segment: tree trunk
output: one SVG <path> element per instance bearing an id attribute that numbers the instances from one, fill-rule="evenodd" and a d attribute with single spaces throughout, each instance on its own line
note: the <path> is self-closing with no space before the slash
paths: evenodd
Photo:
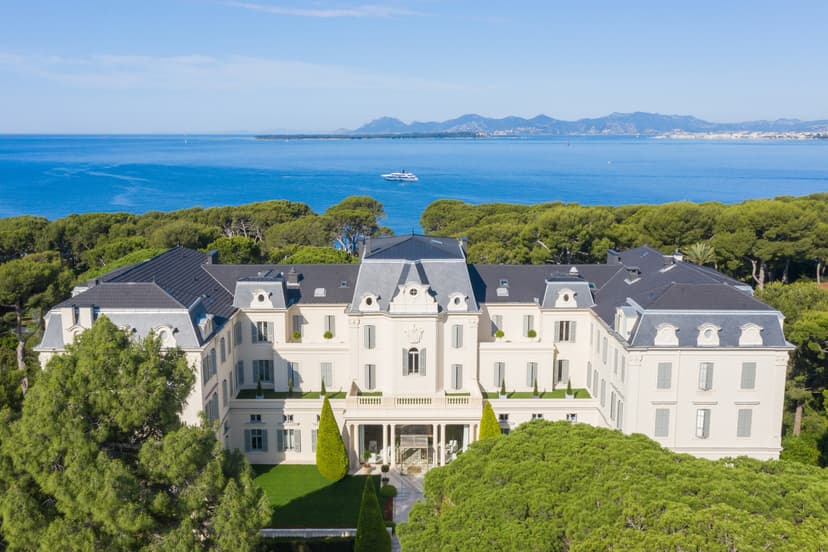
<path id="1" fill-rule="evenodd" d="M 765 261 L 762 259 L 757 260 L 753 259 L 749 259 L 752 265 L 752 277 L 760 290 L 764 288 L 765 276 Z M 758 274 L 757 271 L 757 266 L 758 268 Z"/>
<path id="2" fill-rule="evenodd" d="M 816 280 L 817 284 L 821 284 L 821 270 L 822 266 L 821 261 L 817 261 L 816 274 Z"/>
<path id="3" fill-rule="evenodd" d="M 15 307 L 16 319 L 16 333 L 18 341 L 17 350 L 17 362 L 19 371 L 25 369 L 24 353 L 25 343 L 23 337 L 22 322 L 23 310 L 19 302 Z"/>
<path id="4" fill-rule="evenodd" d="M 801 431 L 801 425 L 802 421 L 803 409 L 802 402 L 797 401 L 797 407 L 796 405 L 794 424 L 793 428 L 793 432 L 794 436 L 799 436 Z"/>
<path id="5" fill-rule="evenodd" d="M 786 258 L 785 266 L 782 277 L 782 283 L 787 285 L 788 281 L 790 264 L 790 258 L 788 258 L 787 260 Z"/>

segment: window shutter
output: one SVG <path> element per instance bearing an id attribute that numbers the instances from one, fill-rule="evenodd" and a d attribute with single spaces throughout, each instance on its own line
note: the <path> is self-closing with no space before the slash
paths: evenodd
<path id="1" fill-rule="evenodd" d="M 316 453 L 318 430 L 314 429 L 312 430 L 311 431 L 311 448 L 312 452 Z"/>
<path id="2" fill-rule="evenodd" d="M 561 360 L 561 383 L 565 383 L 569 381 L 569 360 Z"/>
<path id="3" fill-rule="evenodd" d="M 281 429 L 276 429 L 275 434 L 276 432 L 276 452 L 284 452 L 285 448 L 284 447 L 284 434 L 285 430 Z"/>
<path id="4" fill-rule="evenodd" d="M 272 322 L 268 322 L 266 327 L 267 329 L 267 340 L 272 343 L 274 340 L 274 325 Z"/>
<path id="5" fill-rule="evenodd" d="M 752 410 L 748 409 L 740 409 L 738 412 L 737 433 L 737 437 L 750 437 L 751 435 Z"/>
<path id="6" fill-rule="evenodd" d="M 526 385 L 531 388 L 534 384 L 534 363 L 528 361 L 527 365 L 526 376 Z"/>
<path id="7" fill-rule="evenodd" d="M 294 430 L 294 450 L 297 452 L 301 452 L 301 430 L 296 429 L 298 430 Z"/>
<path id="8" fill-rule="evenodd" d="M 495 361 L 494 366 L 493 379 L 494 385 L 498 387 L 501 385 L 500 376 L 500 363 Z"/>
<path id="9" fill-rule="evenodd" d="M 591 388 L 592 374 L 591 363 L 587 362 L 587 389 Z"/>
<path id="10" fill-rule="evenodd" d="M 669 409 L 660 409 L 655 410 L 655 421 L 654 436 L 659 437 L 667 437 L 669 433 L 669 416 L 670 412 Z"/>
<path id="11" fill-rule="evenodd" d="M 658 363 L 657 382 L 657 389 L 670 389 L 671 385 L 671 374 L 672 364 L 668 362 L 662 362 Z"/>
<path id="12" fill-rule="evenodd" d="M 250 430 L 245 429 L 247 430 L 244 430 L 244 448 L 245 452 L 247 452 L 251 450 L 251 434 Z"/>
<path id="13" fill-rule="evenodd" d="M 258 342 L 258 338 L 257 329 L 256 323 L 252 322 L 251 323 L 251 343 L 256 343 Z"/>
<path id="14" fill-rule="evenodd" d="M 370 369 L 371 365 L 366 363 L 365 368 L 365 384 L 367 389 L 373 389 L 371 379 L 371 371 Z"/>
<path id="15" fill-rule="evenodd" d="M 756 362 L 742 362 L 741 385 L 741 389 L 755 389 L 755 384 Z"/>
<path id="16" fill-rule="evenodd" d="M 236 367 L 236 379 L 237 387 L 241 387 L 244 383 L 244 365 L 242 360 L 238 360 Z"/>
<path id="17" fill-rule="evenodd" d="M 554 342 L 557 342 L 556 343 L 560 341 L 560 336 L 561 324 L 563 324 L 559 321 L 554 322 Z"/>
<path id="18" fill-rule="evenodd" d="M 402 350 L 402 372 L 403 376 L 406 376 L 408 372 L 407 373 L 408 353 L 407 351 L 404 347 Z"/>
<path id="19" fill-rule="evenodd" d="M 575 342 L 576 338 L 576 321 L 571 321 L 570 324 L 570 332 L 569 341 L 571 342 Z"/>
<path id="20" fill-rule="evenodd" d="M 531 315 L 524 315 L 523 318 L 523 334 L 526 338 L 528 336 L 528 332 L 530 328 L 531 323 L 530 318 L 531 320 Z"/>
<path id="21" fill-rule="evenodd" d="M 426 363 L 427 365 L 426 358 L 427 360 L 426 354 L 426 350 L 427 349 L 423 348 L 419 350 L 420 376 L 426 376 Z"/>
<path id="22" fill-rule="evenodd" d="M 458 334 L 458 348 L 462 348 L 463 346 L 463 328 L 462 324 L 457 326 Z"/>
<path id="23" fill-rule="evenodd" d="M 263 361 L 267 364 L 265 364 L 265 368 L 267 373 L 267 381 L 272 382 L 274 382 L 274 377 L 273 362 L 269 360 L 267 361 Z"/>

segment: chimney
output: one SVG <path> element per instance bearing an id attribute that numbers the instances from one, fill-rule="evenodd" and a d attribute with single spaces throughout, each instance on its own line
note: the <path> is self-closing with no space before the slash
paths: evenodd
<path id="1" fill-rule="evenodd" d="M 625 267 L 627 274 L 627 282 L 633 282 L 639 279 L 641 272 L 640 268 L 635 266 Z"/>
<path id="2" fill-rule="evenodd" d="M 292 266 L 286 275 L 286 279 L 288 287 L 299 287 L 299 275 L 296 271 L 295 267 Z"/>
<path id="3" fill-rule="evenodd" d="M 218 250 L 217 249 L 213 249 L 206 254 L 206 264 L 219 264 L 218 254 Z"/>
<path id="4" fill-rule="evenodd" d="M 615 265 L 622 264 L 621 257 L 619 253 L 613 249 L 608 249 L 607 254 L 607 261 L 606 261 L 608 265 Z"/>

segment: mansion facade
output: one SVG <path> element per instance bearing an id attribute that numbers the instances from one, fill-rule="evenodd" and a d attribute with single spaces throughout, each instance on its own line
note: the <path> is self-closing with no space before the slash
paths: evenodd
<path id="1" fill-rule="evenodd" d="M 202 412 L 217 425 L 218 438 L 229 448 L 240 448 L 253 464 L 313 463 L 324 385 L 355 467 L 366 458 L 406 467 L 443 465 L 477 438 L 483 403 L 490 400 L 504 433 L 530 419 L 564 420 L 644 434 L 672 450 L 709 458 L 744 455 L 761 459 L 779 457 L 787 361 L 791 345 L 784 339 L 781 313 L 753 298 L 750 287 L 713 270 L 646 247 L 608 254 L 606 265 L 501 265 L 467 264 L 462 240 L 412 235 L 365 240 L 358 265 L 220 265 L 217 255 L 176 247 L 145 262 L 119 269 L 74 290 L 73 296 L 47 313 L 45 337 L 37 349 L 44 364 L 102 315 L 139 337 L 155 331 L 164 346 L 183 349 L 197 378 L 181 418 L 197 424 Z"/>

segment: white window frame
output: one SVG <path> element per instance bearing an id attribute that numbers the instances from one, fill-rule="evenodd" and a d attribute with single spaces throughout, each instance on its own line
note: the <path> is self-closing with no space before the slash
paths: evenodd
<path id="1" fill-rule="evenodd" d="M 710 427 L 711 409 L 705 408 L 697 409 L 696 418 L 696 427 L 695 434 L 698 439 L 707 439 L 710 435 Z"/>

